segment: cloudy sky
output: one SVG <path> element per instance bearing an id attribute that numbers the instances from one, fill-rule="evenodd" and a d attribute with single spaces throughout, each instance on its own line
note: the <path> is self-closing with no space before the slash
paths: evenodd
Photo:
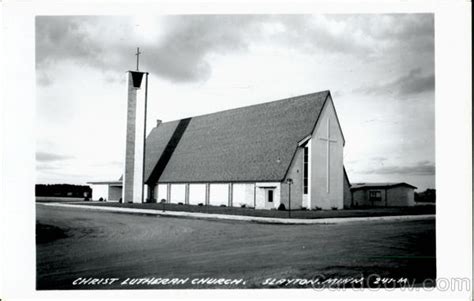
<path id="1" fill-rule="evenodd" d="M 122 17 L 85 16 L 77 17 L 37 17 L 36 21 L 37 183 L 84 183 L 88 181 L 117 179 L 121 175 L 124 154 L 126 94 L 125 71 L 135 68 L 135 52 L 138 45 L 142 51 L 140 69 L 150 72 L 148 128 L 152 128 L 158 119 L 166 121 L 325 90 L 331 91 L 346 140 L 344 160 L 351 182 L 406 181 L 422 189 L 435 188 L 434 105 L 434 18 L 432 14 L 394 14 L 388 15 L 193 15 Z"/>

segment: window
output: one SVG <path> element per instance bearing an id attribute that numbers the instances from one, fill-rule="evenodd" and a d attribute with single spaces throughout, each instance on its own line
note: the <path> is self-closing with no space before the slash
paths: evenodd
<path id="1" fill-rule="evenodd" d="M 274 190 L 270 189 L 269 189 L 267 193 L 267 201 L 271 203 L 273 202 L 273 200 Z"/>
<path id="2" fill-rule="evenodd" d="M 308 165 L 309 159 L 309 151 L 308 146 L 305 146 L 304 149 L 304 155 L 303 178 L 303 183 L 304 187 L 303 192 L 304 194 L 308 194 L 308 187 L 309 163 Z"/>
<path id="3" fill-rule="evenodd" d="M 381 191 L 369 191 L 369 200 L 372 201 L 381 201 Z"/>

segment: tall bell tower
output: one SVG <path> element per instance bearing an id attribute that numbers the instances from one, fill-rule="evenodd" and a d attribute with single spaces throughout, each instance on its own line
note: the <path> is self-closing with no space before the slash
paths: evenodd
<path id="1" fill-rule="evenodd" d="M 141 53 L 137 47 L 137 71 L 127 71 L 127 114 L 126 137 L 125 162 L 124 171 L 122 197 L 122 202 L 129 203 L 144 203 L 144 173 L 145 151 L 147 102 L 148 82 L 148 72 L 139 71 L 139 56 Z M 140 90 L 142 85 L 144 74 L 145 76 L 145 87 L 144 96 Z"/>

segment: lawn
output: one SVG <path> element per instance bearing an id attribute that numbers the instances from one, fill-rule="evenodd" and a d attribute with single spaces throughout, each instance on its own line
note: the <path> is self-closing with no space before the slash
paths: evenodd
<path id="1" fill-rule="evenodd" d="M 346 279 L 363 276 L 365 280 L 375 274 L 392 279 L 406 278 L 419 284 L 426 278 L 436 278 L 435 241 L 435 220 L 376 222 L 361 222 L 345 224 L 317 225 L 286 225 L 260 224 L 232 221 L 217 221 L 111 213 L 71 208 L 50 207 L 39 204 L 37 208 L 37 288 L 41 290 L 50 289 L 130 289 L 137 288 L 152 289 L 175 288 L 250 288 L 287 287 L 285 283 L 265 285 L 268 279 L 307 279 L 337 277 Z M 182 285 L 120 285 L 125 280 L 145 277 L 190 279 Z M 242 279 L 239 284 L 196 285 L 191 283 L 191 279 L 209 278 Z M 111 284 L 87 285 L 73 285 L 74 279 L 115 278 L 121 279 Z"/>
<path id="2" fill-rule="evenodd" d="M 36 202 L 79 202 L 84 200 L 84 198 L 72 197 L 59 197 L 41 196 L 35 196 Z"/>
<path id="3" fill-rule="evenodd" d="M 205 205 L 206 206 L 172 204 L 168 203 L 146 203 L 142 204 L 130 203 L 104 202 L 75 202 L 70 204 L 89 205 L 111 207 L 133 208 L 148 209 L 171 211 L 178 211 L 237 215 L 285 218 L 302 218 L 306 219 L 323 218 L 352 217 L 394 216 L 403 215 L 435 214 L 435 206 L 427 205 L 423 206 L 405 207 L 374 208 L 358 209 L 330 210 L 294 210 L 290 211 L 269 210 L 234 207 L 225 207 Z"/>

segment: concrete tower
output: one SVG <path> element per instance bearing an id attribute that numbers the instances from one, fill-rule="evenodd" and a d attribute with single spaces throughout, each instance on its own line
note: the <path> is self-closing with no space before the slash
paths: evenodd
<path id="1" fill-rule="evenodd" d="M 143 191 L 144 193 L 144 183 L 143 179 L 144 175 L 145 138 L 146 132 L 146 108 L 148 81 L 148 73 L 138 71 L 138 58 L 137 61 L 137 71 L 127 71 L 127 116 L 126 139 L 126 144 L 125 161 L 123 183 L 122 202 L 142 203 L 144 200 Z M 145 74 L 145 93 L 138 93 L 142 84 L 143 76 Z M 137 59 L 139 52 L 137 49 Z"/>

